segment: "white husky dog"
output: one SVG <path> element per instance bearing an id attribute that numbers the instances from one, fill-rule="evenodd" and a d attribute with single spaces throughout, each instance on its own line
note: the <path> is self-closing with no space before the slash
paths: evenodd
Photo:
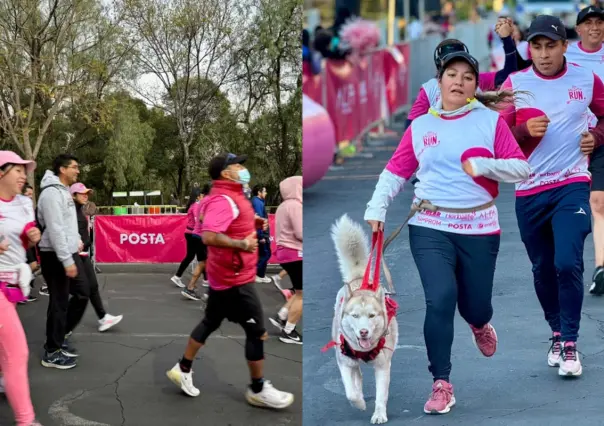
<path id="1" fill-rule="evenodd" d="M 391 311 L 382 286 L 375 291 L 368 289 L 360 289 L 369 257 L 370 244 L 367 236 L 359 224 L 353 221 L 345 214 L 332 227 L 332 236 L 335 246 L 340 268 L 345 284 L 339 291 L 337 296 L 332 331 L 332 346 L 336 346 L 336 358 L 341 374 L 347 397 L 351 404 L 361 410 L 366 409 L 362 385 L 361 361 L 372 363 L 375 369 L 376 390 L 375 409 L 371 419 L 371 424 L 382 424 L 387 422 L 387 405 L 389 392 L 391 361 L 398 339 L 398 326 L 395 316 L 389 318 Z"/>

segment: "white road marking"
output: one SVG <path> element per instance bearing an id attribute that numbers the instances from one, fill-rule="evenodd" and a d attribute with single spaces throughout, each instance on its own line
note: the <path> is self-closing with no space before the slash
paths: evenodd
<path id="1" fill-rule="evenodd" d="M 76 401 L 84 398 L 88 396 L 90 392 L 82 391 L 78 391 L 67 395 L 54 402 L 50 407 L 48 413 L 56 423 L 62 426 L 111 426 L 111 425 L 88 420 L 73 414 L 69 410 L 69 405 Z"/>

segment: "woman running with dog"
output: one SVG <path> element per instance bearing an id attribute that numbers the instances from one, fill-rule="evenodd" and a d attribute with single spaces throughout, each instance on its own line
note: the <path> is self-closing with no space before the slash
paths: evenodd
<path id="1" fill-rule="evenodd" d="M 26 261 L 26 250 L 39 242 L 41 236 L 40 231 L 35 225 L 35 218 L 32 200 L 20 193 L 26 182 L 27 173 L 35 170 L 36 162 L 24 160 L 12 151 L 0 151 L 0 214 L 2 218 L 0 245 L 0 365 L 4 380 L 5 393 L 12 408 L 17 426 L 41 426 L 35 419 L 35 414 L 30 394 L 28 375 L 28 364 L 29 352 L 25 333 L 16 310 L 15 303 L 26 299 L 30 291 L 31 270 Z"/>
<path id="2" fill-rule="evenodd" d="M 456 304 L 461 315 L 469 325 L 476 345 L 484 356 L 491 357 L 497 349 L 497 334 L 490 323 L 493 313 L 491 301 L 495 266 L 500 243 L 500 230 L 497 210 L 494 201 L 498 194 L 498 182 L 518 182 L 528 178 L 531 169 L 505 121 L 491 107 L 514 96 L 514 92 L 478 93 L 479 67 L 477 60 L 466 52 L 455 52 L 443 57 L 438 79 L 442 98 L 430 113 L 416 119 L 406 131 L 395 153 L 381 174 L 364 216 L 374 232 L 383 230 L 388 206 L 417 169 L 419 181 L 416 185 L 413 209 L 416 213 L 409 221 L 410 248 L 420 276 L 425 295 L 426 305 L 424 336 L 433 381 L 432 392 L 423 409 L 428 414 L 447 414 L 455 402 L 450 376 Z"/>

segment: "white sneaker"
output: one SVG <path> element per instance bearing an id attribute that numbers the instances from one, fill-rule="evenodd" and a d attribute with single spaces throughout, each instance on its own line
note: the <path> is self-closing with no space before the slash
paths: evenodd
<path id="1" fill-rule="evenodd" d="M 186 287 L 184 283 L 180 280 L 182 279 L 176 276 L 173 276 L 171 279 L 172 282 L 176 285 L 181 288 L 185 288 Z"/>
<path id="2" fill-rule="evenodd" d="M 247 402 L 251 405 L 259 407 L 265 407 L 279 409 L 285 408 L 291 405 L 294 400 L 294 395 L 290 393 L 277 390 L 273 386 L 270 381 L 265 381 L 263 385 L 263 390 L 259 393 L 254 393 L 249 386 L 245 394 Z"/>
<path id="3" fill-rule="evenodd" d="M 106 314 L 102 319 L 98 321 L 99 323 L 99 329 L 98 327 L 99 332 L 103 332 L 111 328 L 119 323 L 123 319 L 123 315 L 114 316 L 109 314 Z"/>
<path id="4" fill-rule="evenodd" d="M 179 363 L 177 363 L 173 368 L 166 373 L 167 377 L 184 392 L 188 395 L 194 397 L 198 396 L 200 393 L 199 389 L 195 388 L 192 377 L 193 371 L 186 373 L 181 370 Z"/>
<path id="5" fill-rule="evenodd" d="M 256 283 L 270 283 L 273 281 L 270 278 L 266 277 L 266 276 L 262 278 L 258 276 L 256 276 Z"/>
<path id="6" fill-rule="evenodd" d="M 559 376 L 580 376 L 582 373 L 582 366 L 580 361 L 578 352 L 575 344 L 567 346 L 564 343 L 563 345 L 561 357 L 561 361 L 558 372 Z"/>
<path id="7" fill-rule="evenodd" d="M 202 286 L 205 287 L 209 287 L 209 281 L 204 279 L 202 281 Z"/>

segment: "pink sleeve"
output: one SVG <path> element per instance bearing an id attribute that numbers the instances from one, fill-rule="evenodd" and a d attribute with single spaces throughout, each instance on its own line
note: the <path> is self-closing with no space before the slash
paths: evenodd
<path id="1" fill-rule="evenodd" d="M 21 241 L 24 248 L 27 249 L 29 248 L 29 242 L 30 244 L 29 238 L 26 233 L 31 229 L 37 227 L 36 222 L 30 222 L 25 225 L 25 226 L 20 236 Z"/>
<path id="2" fill-rule="evenodd" d="M 594 74 L 594 78 L 593 93 L 592 100 L 589 107 L 596 117 L 600 118 L 604 117 L 604 85 L 600 77 Z"/>
<path id="3" fill-rule="evenodd" d="M 495 88 L 496 72 L 486 72 L 484 73 L 480 73 L 479 78 L 479 88 L 483 91 L 488 91 L 495 90 Z"/>
<path id="4" fill-rule="evenodd" d="M 517 159 L 526 160 L 525 156 L 522 152 L 509 127 L 503 118 L 499 117 L 496 128 L 494 145 L 495 155 L 495 159 Z"/>
<path id="5" fill-rule="evenodd" d="M 232 206 L 228 200 L 222 196 L 217 196 L 213 199 L 208 201 L 205 205 L 202 213 L 203 217 L 202 232 L 225 233 L 235 218 Z"/>
<path id="6" fill-rule="evenodd" d="M 504 109 L 500 111 L 500 114 L 507 124 L 510 129 L 516 126 L 516 116 L 515 105 L 512 103 Z M 501 86 L 501 91 L 506 90 L 513 91 L 512 83 L 510 77 L 508 77 Z"/>
<path id="7" fill-rule="evenodd" d="M 420 116 L 425 115 L 428 111 L 430 107 L 430 103 L 425 91 L 422 86 L 419 91 L 418 95 L 409 112 L 407 116 L 408 120 L 413 120 Z"/>
<path id="8" fill-rule="evenodd" d="M 410 126 L 405 132 L 398 147 L 386 166 L 386 170 L 398 176 L 408 180 L 418 168 L 419 164 L 414 151 L 412 139 L 412 129 Z"/>

